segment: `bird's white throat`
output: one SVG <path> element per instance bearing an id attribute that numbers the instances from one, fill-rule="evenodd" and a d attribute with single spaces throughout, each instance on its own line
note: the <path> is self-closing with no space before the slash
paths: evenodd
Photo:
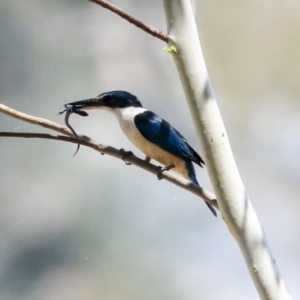
<path id="1" fill-rule="evenodd" d="M 133 120 L 135 116 L 148 110 L 142 107 L 127 107 L 125 108 L 118 108 L 113 110 L 113 112 L 117 117 L 119 120 L 122 119 L 131 119 Z"/>

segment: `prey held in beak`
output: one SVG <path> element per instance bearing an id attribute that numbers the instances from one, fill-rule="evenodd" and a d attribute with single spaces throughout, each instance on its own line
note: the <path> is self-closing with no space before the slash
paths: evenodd
<path id="1" fill-rule="evenodd" d="M 85 100 L 69 103 L 64 105 L 65 107 L 66 108 L 62 111 L 58 113 L 60 115 L 64 113 L 66 113 L 65 118 L 65 122 L 66 126 L 70 129 L 74 136 L 74 137 L 78 139 L 78 135 L 69 123 L 69 116 L 73 113 L 77 114 L 84 117 L 88 116 L 88 113 L 84 111 L 80 110 L 81 109 L 86 107 L 84 106 L 89 106 L 89 103 L 94 99 L 87 99 L 89 100 Z M 80 145 L 79 143 L 77 146 L 77 148 L 73 156 L 74 157 L 77 153 L 79 151 Z"/>

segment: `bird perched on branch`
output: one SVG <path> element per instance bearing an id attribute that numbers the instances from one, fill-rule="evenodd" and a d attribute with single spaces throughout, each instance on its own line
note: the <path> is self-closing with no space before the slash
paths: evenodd
<path id="1" fill-rule="evenodd" d="M 153 159 L 165 166 L 161 171 L 173 169 L 185 178 L 198 185 L 194 168 L 193 163 L 197 164 L 201 167 L 203 167 L 204 162 L 200 155 L 189 145 L 184 137 L 173 127 L 167 122 L 154 113 L 142 107 L 141 103 L 136 96 L 124 91 L 113 91 L 100 94 L 94 98 L 69 103 L 65 105 L 67 112 L 70 108 L 72 112 L 79 113 L 83 110 L 100 109 L 112 112 L 117 118 L 124 133 L 131 142 L 146 155 L 147 160 Z M 210 203 L 205 202 L 215 216 L 216 212 Z"/>

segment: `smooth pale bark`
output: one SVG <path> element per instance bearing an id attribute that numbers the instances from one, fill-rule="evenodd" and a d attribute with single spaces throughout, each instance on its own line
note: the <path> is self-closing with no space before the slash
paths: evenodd
<path id="1" fill-rule="evenodd" d="M 213 187 L 217 197 L 222 216 L 229 230 L 237 242 L 241 250 L 254 283 L 261 299 L 283 300 L 292 299 L 283 280 L 280 275 L 276 266 L 275 260 L 272 256 L 262 227 L 254 210 L 247 196 L 234 159 L 226 132 L 211 86 L 201 48 L 190 0 L 163 0 L 168 27 L 169 41 L 169 46 L 178 70 L 196 129 L 201 143 L 206 164 Z"/>

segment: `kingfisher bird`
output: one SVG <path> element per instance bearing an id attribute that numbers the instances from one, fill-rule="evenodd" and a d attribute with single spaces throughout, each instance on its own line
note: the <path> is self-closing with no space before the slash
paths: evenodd
<path id="1" fill-rule="evenodd" d="M 163 171 L 172 169 L 198 186 L 199 184 L 196 177 L 193 162 L 203 168 L 204 162 L 200 155 L 191 147 L 183 136 L 172 126 L 166 121 L 151 111 L 144 108 L 136 96 L 126 91 L 112 91 L 99 94 L 97 97 L 65 104 L 66 110 L 70 109 L 77 113 L 83 110 L 99 109 L 106 110 L 113 113 L 118 119 L 121 129 L 130 141 L 140 150 L 146 155 L 146 160 L 150 161 L 152 158 L 166 167 L 161 170 Z M 216 212 L 211 204 L 205 202 L 215 216 Z"/>

